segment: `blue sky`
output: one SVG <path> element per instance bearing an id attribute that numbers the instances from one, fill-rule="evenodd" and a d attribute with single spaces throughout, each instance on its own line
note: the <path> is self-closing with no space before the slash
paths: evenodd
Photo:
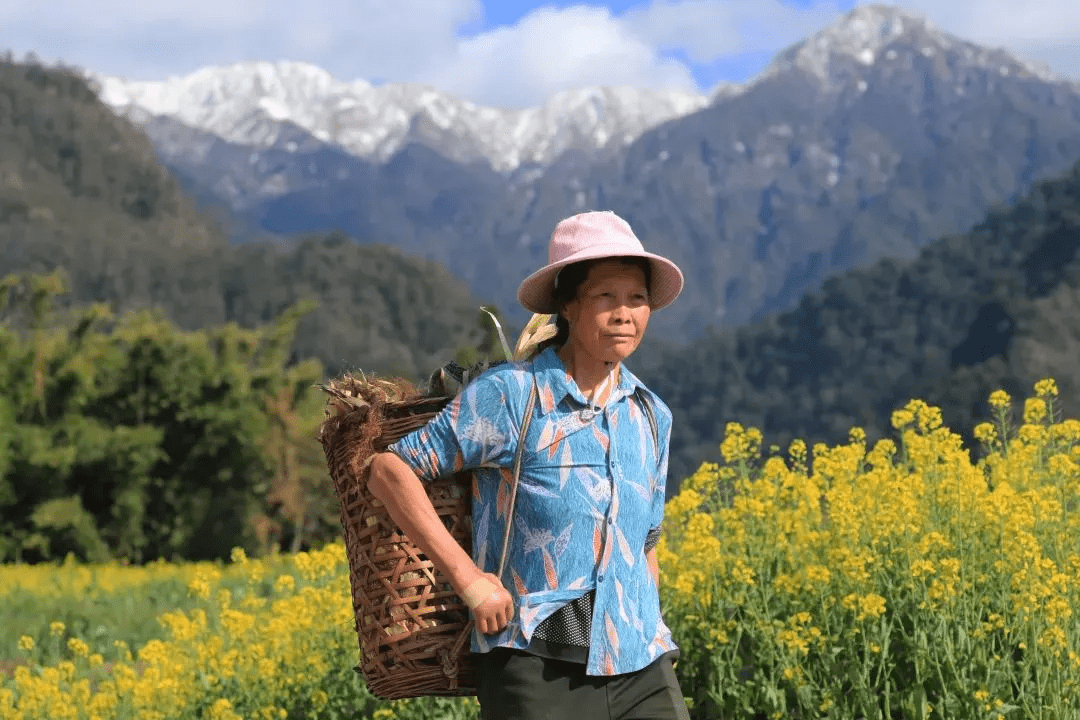
<path id="1" fill-rule="evenodd" d="M 669 50 L 664 53 L 686 64 L 691 70 L 698 87 L 704 89 L 711 88 L 722 82 L 744 83 L 761 71 L 775 53 L 771 50 L 754 50 L 726 55 L 704 62 L 693 62 L 683 53 L 676 50 Z M 484 7 L 485 16 L 481 26 L 484 31 L 500 26 L 512 26 L 542 4 L 559 8 L 565 8 L 584 3 L 569 1 L 542 3 L 531 0 L 485 0 Z M 618 0 L 602 3 L 616 15 L 620 15 L 644 4 L 639 0 Z M 840 12 L 851 10 L 856 4 L 854 0 L 841 0 L 835 4 Z M 797 7 L 808 7 L 814 4 L 809 0 L 797 0 L 788 4 Z"/>
<path id="2" fill-rule="evenodd" d="M 748 82 L 780 50 L 827 27 L 864 0 L 611 0 L 603 2 L 564 0 L 181 0 L 0 0 L 0 50 L 11 49 L 18 57 L 31 51 L 46 62 L 61 62 L 101 74 L 148 80 L 187 74 L 203 67 L 255 60 L 298 60 L 321 66 L 339 80 L 422 83 L 486 106 L 517 107 L 539 105 L 554 92 L 589 85 L 620 85 L 706 93 L 722 82 Z M 922 15 L 943 30 L 973 42 L 1004 48 L 1025 59 L 1044 63 L 1062 75 L 1080 81 L 1080 0 L 885 0 L 889 3 Z"/>

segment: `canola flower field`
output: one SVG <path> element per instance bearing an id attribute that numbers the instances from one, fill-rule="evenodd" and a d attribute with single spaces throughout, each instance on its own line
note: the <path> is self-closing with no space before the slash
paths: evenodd
<path id="1" fill-rule="evenodd" d="M 916 400 L 893 414 L 895 438 L 869 445 L 863 432 L 854 428 L 846 445 L 761 450 L 761 432 L 729 424 L 721 465 L 702 465 L 669 503 L 660 553 L 665 616 L 683 651 L 676 669 L 697 718 L 1080 718 L 1080 622 L 1075 614 L 1080 588 L 1080 421 L 1055 417 L 1056 385 L 1045 379 L 1021 405 L 999 390 L 990 397 L 993 420 L 974 429 L 981 446 L 977 461 L 941 421 L 940 411 Z M 370 696 L 353 669 L 358 660 L 343 546 L 337 544 L 309 553 L 252 558 L 237 550 L 228 564 L 0 566 L 0 720 L 54 719 L 290 718 L 461 719 L 479 716 L 474 699 L 420 699 L 387 703 Z"/>

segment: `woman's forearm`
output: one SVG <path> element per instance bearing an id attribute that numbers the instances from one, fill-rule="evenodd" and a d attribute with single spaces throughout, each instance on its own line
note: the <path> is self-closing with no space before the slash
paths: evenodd
<path id="1" fill-rule="evenodd" d="M 374 496 L 383 503 L 392 519 L 404 532 L 446 576 L 459 594 L 483 575 L 467 553 L 454 539 L 437 514 L 419 478 L 398 456 L 390 452 L 377 454 L 371 464 L 368 486 Z"/>

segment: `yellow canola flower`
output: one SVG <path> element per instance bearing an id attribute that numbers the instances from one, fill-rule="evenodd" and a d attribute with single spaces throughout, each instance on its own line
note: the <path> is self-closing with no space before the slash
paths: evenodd
<path id="1" fill-rule="evenodd" d="M 232 703 L 228 699 L 222 698 L 213 703 L 211 707 L 209 716 L 211 720 L 243 720 L 242 716 L 233 711 Z"/>
<path id="2" fill-rule="evenodd" d="M 278 594 L 289 594 L 295 591 L 296 583 L 294 576 L 289 575 L 281 575 L 274 581 L 274 591 Z"/>
<path id="3" fill-rule="evenodd" d="M 1025 399 L 1023 418 L 1025 423 L 1033 425 L 1041 423 L 1047 416 L 1047 406 L 1045 401 L 1039 397 Z"/>
<path id="4" fill-rule="evenodd" d="M 763 437 L 761 431 L 756 428 L 745 429 L 740 423 L 729 422 L 726 427 L 725 438 L 721 445 L 721 452 L 726 462 L 731 463 L 753 460 L 760 456 L 760 449 Z"/>
<path id="5" fill-rule="evenodd" d="M 856 619 L 861 621 L 869 618 L 872 619 L 880 616 L 886 611 L 886 603 L 885 598 L 875 593 L 871 593 L 861 597 L 858 604 L 859 610 Z"/>
<path id="6" fill-rule="evenodd" d="M 1054 397 L 1058 397 L 1058 389 L 1055 380 L 1052 378 L 1045 378 L 1035 383 L 1034 390 L 1037 396 L 1041 398 Z"/>
<path id="7" fill-rule="evenodd" d="M 27 635 L 23 635 L 19 638 L 18 645 L 19 649 L 27 652 L 32 651 L 35 647 L 35 641 L 33 637 Z"/>
<path id="8" fill-rule="evenodd" d="M 990 394 L 989 405 L 996 410 L 1003 410 L 1008 408 L 1011 404 L 1011 398 L 1008 393 L 1003 390 L 999 389 Z"/>
<path id="9" fill-rule="evenodd" d="M 896 410 L 892 413 L 891 420 L 891 424 L 894 429 L 902 430 L 915 421 L 915 414 L 908 408 Z"/>
<path id="10" fill-rule="evenodd" d="M 68 648 L 75 656 L 84 658 L 89 656 L 90 648 L 85 642 L 78 638 L 73 637 L 68 639 L 67 644 Z"/>
<path id="11" fill-rule="evenodd" d="M 992 423 L 985 422 L 977 425 L 974 429 L 973 434 L 976 439 L 987 444 L 992 444 L 997 438 L 997 433 Z"/>
<path id="12" fill-rule="evenodd" d="M 813 564 L 806 567 L 805 573 L 808 584 L 815 586 L 823 587 L 828 585 L 831 579 L 832 575 L 831 571 L 827 567 L 817 564 Z"/>

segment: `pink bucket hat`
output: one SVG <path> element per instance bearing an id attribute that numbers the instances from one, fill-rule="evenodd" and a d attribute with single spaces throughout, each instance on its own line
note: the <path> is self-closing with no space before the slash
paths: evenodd
<path id="1" fill-rule="evenodd" d="M 564 266 L 586 260 L 619 257 L 645 257 L 651 263 L 650 293 L 650 305 L 652 309 L 659 309 L 672 303 L 681 292 L 683 285 L 683 274 L 673 262 L 663 257 L 647 252 L 626 221 L 610 211 L 593 211 L 572 216 L 558 223 L 549 241 L 549 264 L 527 277 L 521 284 L 518 291 L 518 299 L 527 310 L 543 314 L 558 312 L 554 301 L 555 277 Z"/>

